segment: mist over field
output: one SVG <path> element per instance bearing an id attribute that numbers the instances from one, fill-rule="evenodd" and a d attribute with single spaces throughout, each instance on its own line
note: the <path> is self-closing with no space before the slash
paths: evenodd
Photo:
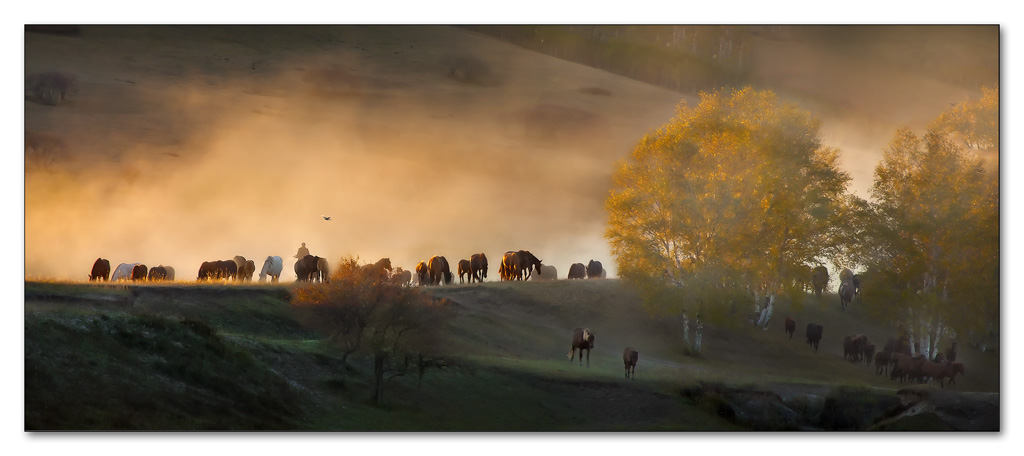
<path id="1" fill-rule="evenodd" d="M 78 36 L 25 33 L 25 74 L 56 70 L 74 73 L 78 89 L 59 107 L 25 102 L 25 130 L 61 136 L 70 152 L 45 169 L 25 168 L 25 276 L 84 281 L 95 258 L 175 267 L 178 280 L 194 280 L 200 263 L 242 255 L 260 265 L 269 254 L 285 258 L 284 280 L 293 280 L 292 257 L 302 241 L 315 254 L 336 263 L 344 255 L 358 256 L 363 263 L 390 256 L 393 265 L 408 269 L 436 254 L 446 256 L 452 265 L 478 251 L 490 257 L 493 281 L 501 252 L 528 249 L 564 276 L 572 263 L 596 259 L 614 267 L 604 233 L 607 216 L 603 207 L 615 161 L 625 157 L 644 133 L 669 121 L 680 101 L 695 103 L 698 98 L 531 51 L 471 31 L 443 26 L 240 27 L 86 26 Z M 853 177 L 852 189 L 866 198 L 874 167 L 893 132 L 902 125 L 920 129 L 949 105 L 978 94 L 978 87 L 939 78 L 943 60 L 998 69 L 998 34 L 969 30 L 908 28 L 884 42 L 846 43 L 841 51 L 814 41 L 757 38 L 752 79 L 823 120 L 823 144 L 841 149 L 841 162 Z M 921 62 L 913 66 L 896 64 L 908 54 Z"/>

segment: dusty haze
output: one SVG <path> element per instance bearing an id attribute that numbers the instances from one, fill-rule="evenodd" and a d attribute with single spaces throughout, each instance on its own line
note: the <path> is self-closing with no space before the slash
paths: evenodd
<path id="1" fill-rule="evenodd" d="M 512 46 L 471 32 L 443 26 L 255 27 L 145 27 L 83 27 L 80 37 L 26 33 L 26 74 L 50 70 L 72 71 L 78 79 L 78 91 L 65 105 L 48 107 L 26 102 L 26 129 L 65 138 L 74 155 L 45 170 L 25 172 L 25 277 L 85 280 L 94 259 L 174 266 L 179 280 L 194 280 L 200 263 L 242 255 L 260 265 L 269 254 L 285 258 L 284 280 L 293 280 L 292 257 L 300 243 L 333 263 L 346 254 L 370 263 L 384 256 L 406 269 L 438 253 L 453 263 L 482 251 L 492 262 L 490 280 L 497 280 L 496 264 L 505 250 L 529 249 L 564 278 L 570 264 L 597 258 L 609 269 L 614 266 L 604 235 L 606 216 L 603 207 L 615 161 L 625 156 L 642 134 L 668 121 L 684 95 Z M 976 91 L 863 57 L 829 60 L 824 50 L 799 42 L 763 41 L 756 72 L 766 85 L 823 119 L 825 144 L 840 148 L 854 180 L 853 189 L 864 196 L 883 147 L 898 126 L 922 127 L 950 104 L 975 95 Z M 480 79 L 467 84 L 449 76 L 453 59 L 468 58 L 486 65 Z M 996 64 L 998 36 L 990 43 Z"/>

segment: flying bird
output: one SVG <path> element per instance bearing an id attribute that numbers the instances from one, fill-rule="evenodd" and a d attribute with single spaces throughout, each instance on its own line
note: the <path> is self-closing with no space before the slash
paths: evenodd
<path id="1" fill-rule="evenodd" d="M 323 216 L 322 214 L 323 219 L 327 221 L 330 221 L 331 220 L 331 216 Z"/>

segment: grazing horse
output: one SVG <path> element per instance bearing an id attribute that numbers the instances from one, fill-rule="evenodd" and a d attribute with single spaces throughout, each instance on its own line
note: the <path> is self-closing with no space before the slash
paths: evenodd
<path id="1" fill-rule="evenodd" d="M 593 260 L 590 260 L 586 268 L 586 274 L 588 279 L 603 278 L 603 268 L 601 262 Z"/>
<path id="2" fill-rule="evenodd" d="M 361 270 L 366 274 L 379 279 L 387 279 L 393 271 L 390 258 L 383 258 L 372 264 L 365 264 L 361 266 Z"/>
<path id="3" fill-rule="evenodd" d="M 955 384 L 955 378 L 957 373 L 965 376 L 964 366 L 962 363 L 956 362 L 949 362 L 948 365 L 949 373 L 948 371 L 949 383 L 951 385 Z"/>
<path id="4" fill-rule="evenodd" d="M 110 271 L 110 264 L 107 259 L 97 258 L 93 265 L 89 278 L 90 281 L 100 281 L 98 280 L 106 281 L 109 279 Z"/>
<path id="5" fill-rule="evenodd" d="M 318 263 L 320 258 L 313 255 L 305 255 L 297 261 L 294 266 L 294 270 L 297 276 L 296 281 L 307 282 L 312 281 L 316 278 L 319 278 Z"/>
<path id="6" fill-rule="evenodd" d="M 152 281 L 158 281 L 167 279 L 167 270 L 161 265 L 159 265 L 150 269 L 148 275 L 147 280 Z"/>
<path id="7" fill-rule="evenodd" d="M 127 280 L 133 279 L 133 274 L 135 266 L 141 263 L 121 263 L 115 269 L 110 277 L 110 281 Z"/>
<path id="8" fill-rule="evenodd" d="M 840 286 L 838 292 L 841 302 L 842 309 L 846 311 L 853 298 L 855 293 L 855 289 L 852 281 L 843 281 Z"/>
<path id="9" fill-rule="evenodd" d="M 397 267 L 392 276 L 393 281 L 404 286 L 410 285 L 413 277 L 412 271 L 405 270 L 400 267 Z"/>
<path id="10" fill-rule="evenodd" d="M 540 280 L 557 280 L 558 271 L 554 266 L 548 265 L 541 265 L 541 273 L 531 279 L 535 281 Z"/>
<path id="11" fill-rule="evenodd" d="M 813 269 L 812 278 L 811 278 L 814 294 L 820 299 L 829 281 L 829 276 L 827 268 L 824 266 L 818 266 Z"/>
<path id="12" fill-rule="evenodd" d="M 488 266 L 488 261 L 486 255 L 483 253 L 472 254 L 470 260 L 470 278 L 471 284 L 474 280 L 482 283 L 487 276 Z"/>
<path id="13" fill-rule="evenodd" d="M 568 274 L 568 279 L 584 279 L 586 276 L 586 270 L 585 266 L 581 263 L 575 263 L 570 266 Z"/>
<path id="14" fill-rule="evenodd" d="M 317 257 L 315 278 L 321 282 L 321 283 L 325 283 L 329 282 L 329 261 L 325 258 L 321 257 Z"/>
<path id="15" fill-rule="evenodd" d="M 844 353 L 844 359 L 854 362 L 859 362 L 865 351 L 868 341 L 866 336 L 858 334 L 858 335 L 845 336 L 843 343 Z"/>
<path id="16" fill-rule="evenodd" d="M 863 356 L 865 363 L 870 365 L 873 361 L 874 356 L 877 348 L 876 344 L 868 342 L 863 349 Z"/>
<path id="17" fill-rule="evenodd" d="M 415 270 L 417 277 L 418 282 L 420 286 L 428 284 L 429 276 L 429 268 L 426 262 L 421 261 L 416 265 Z"/>
<path id="18" fill-rule="evenodd" d="M 807 338 L 807 342 L 814 348 L 814 352 L 816 353 L 822 336 L 823 331 L 823 327 L 820 325 L 812 323 L 808 323 L 805 332 Z"/>
<path id="19" fill-rule="evenodd" d="M 255 264 L 253 260 L 245 260 L 241 267 L 238 268 L 237 273 L 237 279 L 240 281 L 251 281 L 253 276 L 255 272 Z"/>
<path id="20" fill-rule="evenodd" d="M 631 347 L 625 347 L 623 354 L 623 358 L 625 370 L 625 378 L 629 378 L 632 376 L 635 380 L 635 368 L 638 361 L 638 352 Z"/>
<path id="21" fill-rule="evenodd" d="M 279 256 L 268 256 L 265 261 L 259 275 L 259 282 L 265 282 L 267 276 L 271 276 L 271 281 L 276 283 L 278 281 L 283 269 L 283 259 Z"/>
<path id="22" fill-rule="evenodd" d="M 430 278 L 430 283 L 433 285 L 438 285 L 442 283 L 446 285 L 451 283 L 453 278 L 448 261 L 444 256 L 435 256 L 431 257 L 427 264 Z"/>
<path id="23" fill-rule="evenodd" d="M 587 350 L 587 367 L 589 367 L 589 356 L 594 346 L 595 335 L 587 328 L 577 328 L 573 331 L 571 348 L 568 357 L 571 362 L 574 358 L 576 350 L 579 350 L 580 365 L 582 366 L 583 356 L 583 351 Z"/>
<path id="24" fill-rule="evenodd" d="M 521 250 L 516 252 L 520 269 L 519 272 L 520 276 L 520 280 L 528 280 L 532 274 L 531 271 L 531 266 L 536 273 L 541 276 L 541 260 L 539 259 L 530 252 L 525 250 Z M 521 276 L 525 273 L 525 277 Z"/>
<path id="25" fill-rule="evenodd" d="M 473 277 L 471 270 L 471 264 L 470 260 L 463 259 L 459 261 L 457 269 L 458 275 L 460 280 L 460 284 L 464 283 L 464 277 L 469 276 L 470 283 L 472 283 Z"/>
<path id="26" fill-rule="evenodd" d="M 132 270 L 131 279 L 132 281 L 141 280 L 146 280 L 148 275 L 148 268 L 143 264 L 135 264 Z"/>
<path id="27" fill-rule="evenodd" d="M 204 261 L 201 265 L 199 269 L 197 280 L 210 280 L 218 278 L 218 271 L 217 262 Z"/>
<path id="28" fill-rule="evenodd" d="M 218 278 L 221 278 L 233 280 L 237 278 L 237 264 L 232 260 L 223 260 L 217 262 L 218 272 Z"/>
<path id="29" fill-rule="evenodd" d="M 791 340 L 795 330 L 796 324 L 795 320 L 791 317 L 786 317 L 784 325 L 785 331 L 788 335 Z"/>
<path id="30" fill-rule="evenodd" d="M 521 278 L 518 274 L 520 269 L 518 254 L 512 251 L 507 251 L 503 256 L 501 266 L 499 270 L 503 280 L 514 280 L 517 278 Z"/>
<path id="31" fill-rule="evenodd" d="M 884 371 L 887 374 L 891 354 L 883 351 L 875 354 L 874 359 L 876 370 L 876 375 L 882 375 Z"/>

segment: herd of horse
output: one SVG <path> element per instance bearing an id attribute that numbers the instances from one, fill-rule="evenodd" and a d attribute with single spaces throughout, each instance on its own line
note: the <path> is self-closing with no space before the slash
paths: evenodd
<path id="1" fill-rule="evenodd" d="M 123 280 L 175 281 L 175 269 L 170 266 L 159 265 L 151 268 L 142 263 L 121 263 L 114 269 L 112 274 L 109 260 L 97 257 L 89 275 L 89 281 L 119 281 Z M 255 262 L 240 256 L 236 256 L 230 260 L 222 260 L 204 261 L 199 268 L 197 280 L 226 280 L 251 281 L 255 271 Z M 259 281 L 264 282 L 269 275 L 273 282 L 277 282 L 281 274 L 283 261 L 280 256 L 268 256 L 259 275 Z"/>
<path id="2" fill-rule="evenodd" d="M 505 281 L 540 279 L 556 279 L 557 271 L 554 267 L 543 265 L 541 260 L 528 250 L 506 251 L 502 256 L 498 269 L 500 280 Z M 174 268 L 161 265 L 150 269 L 141 263 L 121 263 L 111 276 L 110 260 L 97 258 L 89 275 L 89 281 L 147 280 L 152 281 L 175 281 Z M 414 269 L 415 273 L 398 268 L 391 279 L 406 284 L 431 285 L 452 284 L 454 279 L 449 262 L 444 256 L 436 255 L 417 264 Z M 244 282 L 251 281 L 256 270 L 255 262 L 239 255 L 229 260 L 219 260 L 205 261 L 199 266 L 197 281 L 210 281 L 219 280 Z M 294 269 L 297 282 L 328 282 L 331 274 L 328 259 L 305 253 L 295 261 Z M 473 253 L 469 259 L 460 260 L 456 266 L 460 283 L 483 282 L 488 276 L 488 259 L 484 253 Z M 588 278 L 605 278 L 606 274 L 600 261 L 590 260 L 589 264 L 575 263 L 570 269 L 569 279 Z M 259 275 L 259 281 L 264 282 L 268 276 L 277 283 L 283 269 L 283 259 L 279 256 L 267 256 Z M 368 266 L 392 275 L 392 268 L 388 257 Z"/>
<path id="3" fill-rule="evenodd" d="M 922 355 L 914 355 L 905 339 L 890 338 L 881 352 L 876 352 L 876 346 L 863 334 L 845 336 L 843 343 L 844 359 L 854 362 L 874 363 L 878 376 L 888 372 L 891 380 L 925 382 L 936 379 L 944 389 L 946 378 L 952 386 L 958 373 L 964 376 L 964 365 L 956 361 L 956 342 L 945 352 L 938 352 L 931 361 Z M 152 281 L 174 281 L 176 272 L 173 267 L 161 265 L 150 268 L 141 263 L 121 263 L 112 271 L 108 259 L 96 258 L 89 275 L 89 281 L 147 280 Z M 229 260 L 203 261 L 196 280 L 224 280 L 251 281 L 255 270 L 255 262 L 239 255 Z M 502 256 L 498 271 L 502 281 L 529 280 L 534 272 L 539 276 L 543 275 L 543 262 L 528 250 L 508 251 Z M 415 275 L 419 285 L 432 285 L 451 284 L 454 277 L 445 256 L 436 255 L 415 265 Z M 294 265 L 297 281 L 315 281 L 326 282 L 330 279 L 328 259 L 308 254 L 298 259 Z M 466 260 L 460 260 L 457 267 L 460 283 L 468 276 L 469 283 L 483 282 L 488 273 L 488 261 L 485 253 L 476 253 Z M 573 332 L 568 358 L 573 362 L 578 351 L 579 365 L 583 366 L 584 350 L 588 368 L 590 353 L 594 346 L 594 333 L 588 328 L 575 328 Z M 399 269 L 393 274 L 390 258 L 383 258 L 375 263 L 362 265 L 363 269 L 405 284 L 413 284 L 412 272 Z M 838 291 L 843 309 L 847 309 L 851 301 L 860 295 L 860 278 L 845 268 L 840 274 L 841 283 Z M 568 279 L 605 278 L 605 271 L 599 261 L 591 260 L 587 266 L 575 262 L 569 269 Z M 264 282 L 269 276 L 272 282 L 278 282 L 284 266 L 281 256 L 267 256 L 259 275 L 259 281 Z M 806 340 L 816 354 L 823 332 L 822 324 L 808 323 L 805 330 Z M 625 347 L 623 357 L 626 378 L 633 378 L 639 354 L 633 347 Z M 828 281 L 827 269 L 820 267 L 813 271 L 812 282 L 814 293 L 820 297 Z M 786 316 L 783 329 L 791 340 L 797 326 L 795 318 Z"/>
<path id="4" fill-rule="evenodd" d="M 955 378 L 957 374 L 965 375 L 963 363 L 956 362 L 956 341 L 944 352 L 937 352 L 933 358 L 929 359 L 922 354 L 914 355 L 906 338 L 890 337 L 881 352 L 876 352 L 878 347 L 862 334 L 846 335 L 843 340 L 843 353 L 844 359 L 854 363 L 864 362 L 869 365 L 874 364 L 877 376 L 887 372 L 891 380 L 924 383 L 937 379 L 943 389 L 947 378 L 950 385 L 955 384 Z M 805 332 L 807 342 L 816 352 L 823 333 L 823 327 L 815 323 L 808 323 Z M 791 340 L 796 327 L 795 318 L 786 316 L 784 326 L 785 333 Z"/>

